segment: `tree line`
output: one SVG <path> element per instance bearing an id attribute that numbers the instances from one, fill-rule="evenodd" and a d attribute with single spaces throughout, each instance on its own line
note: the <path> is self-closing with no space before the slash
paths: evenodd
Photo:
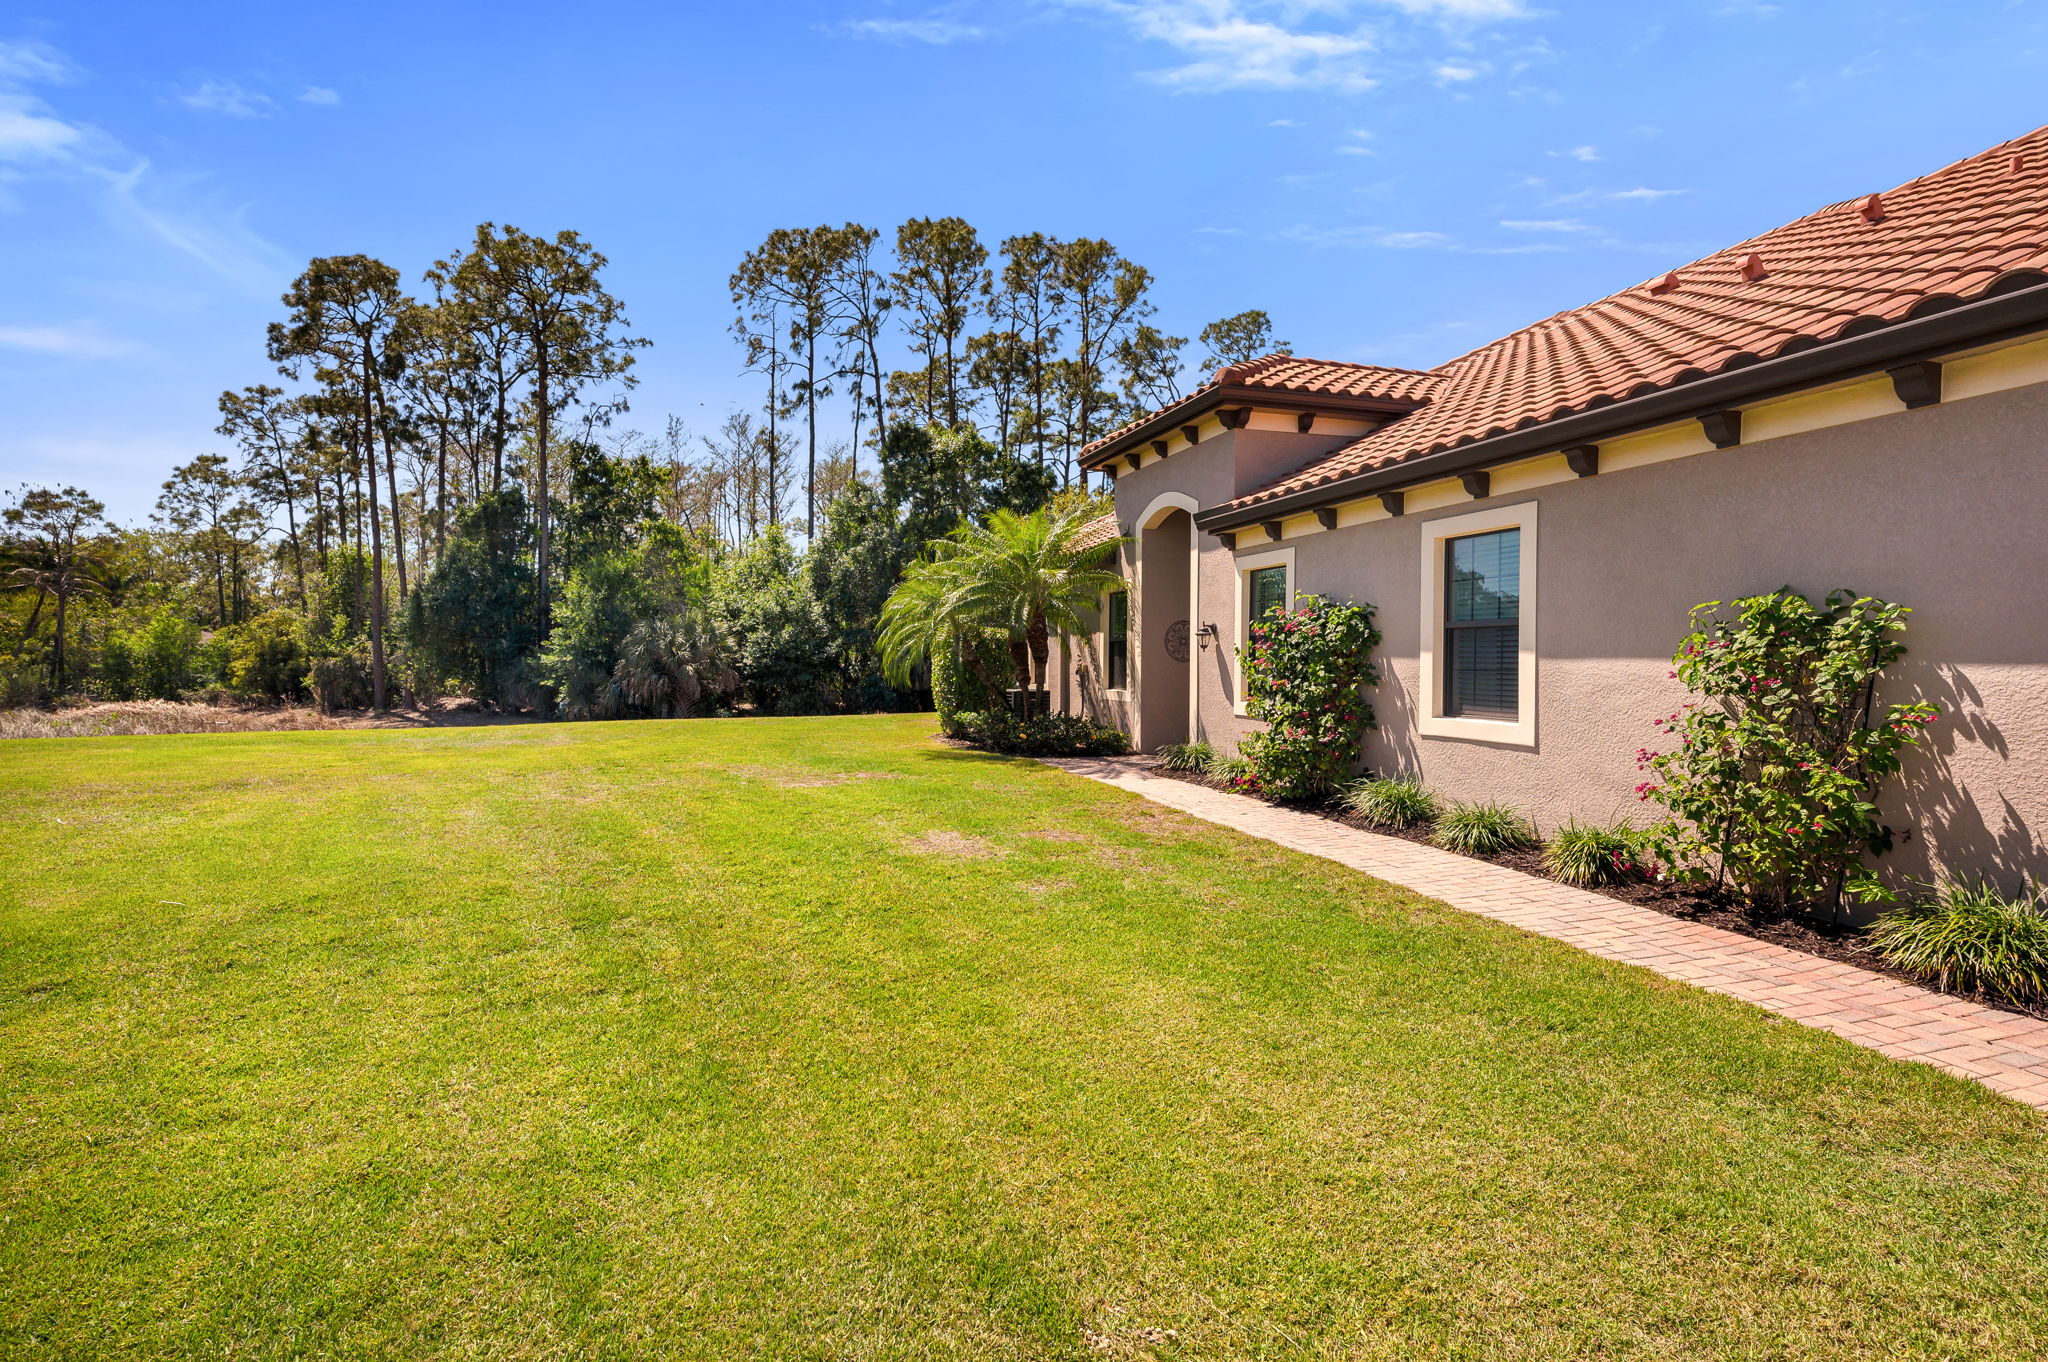
<path id="1" fill-rule="evenodd" d="M 884 671 L 876 640 L 883 600 L 929 543 L 1001 511 L 1086 510 L 1094 500 L 1075 461 L 1080 447 L 1122 421 L 1179 397 L 1186 341 L 1152 325 L 1151 274 L 1102 241 L 1010 236 L 991 254 L 963 220 L 906 222 L 884 254 L 881 233 L 858 225 L 774 231 L 730 277 L 740 366 L 765 383 L 761 403 L 697 434 L 671 416 L 655 434 L 623 427 L 641 339 L 606 284 L 607 260 L 574 231 L 547 237 L 489 223 L 410 284 L 388 263 L 363 255 L 317 258 L 291 283 L 263 345 L 275 377 L 220 394 L 218 431 L 233 453 L 204 452 L 170 472 L 147 526 L 114 527 L 97 498 L 78 488 L 22 487 L 0 509 L 0 698 L 16 704 L 71 696 L 212 695 L 376 707 L 461 693 L 482 704 L 585 716 L 894 707 L 920 702 L 920 688 Z M 1213 321 L 1199 332 L 1204 367 L 1278 349 L 1262 311 Z"/>

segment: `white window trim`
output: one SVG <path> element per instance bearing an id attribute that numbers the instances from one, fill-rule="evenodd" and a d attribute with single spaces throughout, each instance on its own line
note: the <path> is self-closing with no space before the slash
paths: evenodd
<path id="1" fill-rule="evenodd" d="M 1537 703 L 1536 626 L 1538 615 L 1537 586 L 1537 502 L 1527 502 L 1424 522 L 1421 527 L 1421 642 L 1417 729 L 1421 736 L 1463 739 L 1534 748 L 1537 744 Z M 1521 530 L 1518 635 L 1518 714 L 1514 720 L 1445 716 L 1444 687 L 1438 664 L 1444 636 L 1445 545 L 1451 539 L 1512 528 Z"/>
<path id="2" fill-rule="evenodd" d="M 1288 608 L 1292 610 L 1298 588 L 1295 564 L 1295 548 L 1290 547 L 1276 550 L 1238 555 L 1235 560 L 1235 624 L 1236 644 L 1231 653 L 1233 714 L 1249 718 L 1245 703 L 1245 690 L 1242 673 L 1241 650 L 1248 640 L 1249 621 L 1248 575 L 1258 569 L 1280 566 L 1286 569 L 1286 586 L 1283 598 Z"/>
<path id="3" fill-rule="evenodd" d="M 1121 587 L 1104 589 L 1099 604 L 1100 636 L 1103 643 L 1099 655 L 1105 696 L 1128 700 L 1131 693 L 1128 682 L 1131 674 L 1131 605 L 1134 598 L 1128 581 Z M 1126 685 L 1121 687 L 1108 687 L 1109 602 L 1110 597 L 1119 592 L 1126 594 Z"/>

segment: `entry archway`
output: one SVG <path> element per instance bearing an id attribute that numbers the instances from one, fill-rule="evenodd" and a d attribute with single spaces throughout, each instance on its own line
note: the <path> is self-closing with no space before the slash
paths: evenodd
<path id="1" fill-rule="evenodd" d="M 1135 743 L 1141 751 L 1155 751 L 1166 744 L 1190 741 L 1194 734 L 1194 671 L 1192 659 L 1198 573 L 1196 531 L 1192 516 L 1200 505 L 1185 494 L 1167 493 L 1155 499 L 1136 523 L 1137 565 L 1136 591 Z"/>

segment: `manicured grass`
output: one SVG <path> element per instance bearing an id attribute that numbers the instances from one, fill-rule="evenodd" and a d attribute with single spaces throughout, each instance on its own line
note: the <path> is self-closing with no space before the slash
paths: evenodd
<path id="1" fill-rule="evenodd" d="M 0 1356 L 819 1358 L 1373 1358 L 2020 1358 L 2048 1349 L 2048 1120 L 1972 1085 L 1449 909 L 1033 764 L 935 748 L 920 717 L 26 741 L 0 746 Z"/>

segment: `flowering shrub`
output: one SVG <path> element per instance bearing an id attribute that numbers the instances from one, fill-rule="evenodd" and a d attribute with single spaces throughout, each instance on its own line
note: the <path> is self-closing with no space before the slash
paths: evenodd
<path id="1" fill-rule="evenodd" d="M 1909 608 L 1836 590 L 1817 606 L 1790 588 L 1733 602 L 1734 619 L 1719 617 L 1720 601 L 1697 607 L 1671 672 L 1701 698 L 1652 724 L 1677 746 L 1667 752 L 1637 749 L 1638 768 L 1651 774 L 1637 789 L 1639 798 L 1662 804 L 1674 817 L 1652 831 L 1647 844 L 1677 878 L 1698 880 L 1723 874 L 1755 904 L 1777 907 L 1832 901 L 1838 893 L 1860 900 L 1892 898 L 1863 859 L 1889 850 L 1893 834 L 1879 822 L 1873 795 L 1940 712 L 1930 703 L 1895 704 L 1874 710 L 1875 679 L 1906 651 L 1898 638 Z"/>
<path id="2" fill-rule="evenodd" d="M 1382 637 L 1372 623 L 1374 607 L 1303 595 L 1292 612 L 1277 606 L 1252 625 L 1249 641 L 1239 652 L 1249 716 L 1267 722 L 1267 729 L 1246 738 L 1239 746 L 1249 768 L 1232 779 L 1237 786 L 1280 799 L 1304 799 L 1327 793 L 1347 776 L 1365 730 L 1373 724 L 1373 711 L 1359 692 L 1379 681 L 1371 653 Z"/>

